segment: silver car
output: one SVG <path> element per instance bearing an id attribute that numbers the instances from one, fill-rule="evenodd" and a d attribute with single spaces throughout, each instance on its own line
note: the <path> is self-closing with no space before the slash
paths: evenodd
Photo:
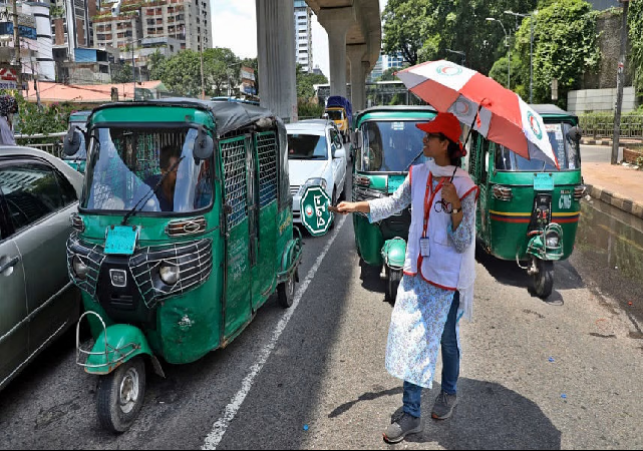
<path id="1" fill-rule="evenodd" d="M 19 372 L 47 346 L 76 322 L 80 308 L 80 296 L 69 280 L 66 261 L 66 242 L 72 230 L 70 216 L 77 211 L 83 176 L 57 158 L 38 150 L 21 147 L 0 147 L 0 390 L 6 386 Z"/>

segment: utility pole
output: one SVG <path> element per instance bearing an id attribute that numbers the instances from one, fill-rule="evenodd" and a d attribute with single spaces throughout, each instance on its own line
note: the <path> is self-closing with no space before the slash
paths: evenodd
<path id="1" fill-rule="evenodd" d="M 14 48 L 16 64 L 18 68 L 17 71 L 17 88 L 19 92 L 22 88 L 22 72 L 21 49 L 19 33 L 19 25 L 17 4 L 17 0 L 12 0 L 13 14 L 14 41 Z"/>
<path id="2" fill-rule="evenodd" d="M 132 72 L 133 90 L 133 94 L 132 101 L 135 101 L 136 80 L 135 63 L 134 47 L 134 43 L 132 43 L 131 51 L 132 53 Z"/>
<path id="3" fill-rule="evenodd" d="M 615 117 L 614 124 L 614 131 L 611 164 L 614 165 L 618 163 L 618 158 L 620 143 L 620 129 L 625 79 L 627 55 L 628 33 L 628 22 L 629 0 L 620 0 L 623 4 L 622 28 L 621 33 L 621 46 L 618 66 L 617 85 L 617 96 Z"/>
<path id="4" fill-rule="evenodd" d="M 530 50 L 530 104 L 533 104 L 533 60 L 534 38 L 534 34 L 535 18 L 532 14 L 531 18 L 531 27 Z"/>

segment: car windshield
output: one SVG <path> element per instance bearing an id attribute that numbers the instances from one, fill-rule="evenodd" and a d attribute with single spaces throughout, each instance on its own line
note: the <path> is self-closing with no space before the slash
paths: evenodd
<path id="1" fill-rule="evenodd" d="M 324 136 L 304 134 L 297 134 L 293 133 L 288 135 L 288 139 L 289 159 L 294 160 L 327 160 L 328 158 L 327 140 Z"/>
<path id="2" fill-rule="evenodd" d="M 199 161 L 192 155 L 198 132 L 195 128 L 151 130 L 148 125 L 144 128 L 97 128 L 92 130 L 91 149 L 81 204 L 83 208 L 94 211 L 129 211 L 139 204 L 142 212 L 190 213 L 211 206 L 213 199 L 212 160 Z M 156 195 L 151 193 L 157 186 Z"/>
<path id="3" fill-rule="evenodd" d="M 557 123 L 555 124 L 545 124 L 547 132 L 555 154 L 558 160 L 561 171 L 572 170 L 580 169 L 580 156 L 579 145 L 569 138 L 568 133 L 572 126 L 568 123 Z M 505 147 L 500 146 L 496 159 L 496 166 L 498 170 L 522 172 L 556 172 L 559 170 L 552 164 L 533 159 L 528 160 L 518 155 Z"/>
<path id="4" fill-rule="evenodd" d="M 424 132 L 418 129 L 415 125 L 427 121 L 392 121 L 382 122 L 370 121 L 360 127 L 363 138 L 363 145 L 361 151 L 361 156 L 357 161 L 360 171 L 366 171 L 399 172 L 406 171 L 408 167 L 423 149 L 423 142 Z M 423 163 L 426 159 L 423 155 L 416 160 L 417 164 Z"/>
<path id="5" fill-rule="evenodd" d="M 331 110 L 327 111 L 329 118 L 330 119 L 334 121 L 340 121 L 344 119 L 344 116 L 343 111 L 339 110 Z"/>

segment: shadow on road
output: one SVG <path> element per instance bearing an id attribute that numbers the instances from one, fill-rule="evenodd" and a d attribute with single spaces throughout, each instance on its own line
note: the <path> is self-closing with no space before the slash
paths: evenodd
<path id="1" fill-rule="evenodd" d="M 433 390 L 425 390 L 423 398 L 423 416 L 425 420 L 425 428 L 422 434 L 408 436 L 406 441 L 412 443 L 436 443 L 448 450 L 465 449 L 513 449 L 548 450 L 561 448 L 561 433 L 546 416 L 538 405 L 523 396 L 496 383 L 461 378 L 459 385 L 460 389 L 460 403 L 451 419 L 443 422 L 438 422 L 431 419 L 431 412 L 435 396 L 439 393 L 439 385 Z M 385 396 L 401 395 L 403 390 L 399 388 L 375 393 L 366 393 L 355 400 L 341 405 L 329 414 L 329 418 L 337 418 L 359 403 L 372 401 Z M 401 408 L 392 415 L 391 420 L 402 414 Z"/>

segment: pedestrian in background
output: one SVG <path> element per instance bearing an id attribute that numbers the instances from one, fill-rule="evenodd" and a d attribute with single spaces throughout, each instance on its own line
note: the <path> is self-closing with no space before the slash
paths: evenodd
<path id="1" fill-rule="evenodd" d="M 6 95 L 0 97 L 0 145 L 11 145 L 15 146 L 16 144 L 13 128 L 13 116 L 18 113 L 18 104 L 16 100 L 13 96 Z"/>
<path id="2" fill-rule="evenodd" d="M 427 133 L 424 139 L 424 155 L 430 159 L 426 163 L 412 167 L 404 183 L 392 197 L 366 202 L 353 203 L 343 202 L 334 210 L 340 214 L 357 213 L 367 214 L 372 223 L 385 219 L 412 205 L 412 216 L 403 278 L 400 285 L 391 321 L 386 356 L 386 368 L 394 376 L 404 381 L 403 412 L 385 431 L 384 438 L 389 443 L 400 443 L 407 435 L 422 432 L 424 427 L 421 416 L 421 396 L 423 388 L 432 388 L 438 353 L 441 345 L 443 359 L 442 390 L 433 407 L 432 418 L 442 421 L 450 418 L 457 403 L 457 385 L 460 369 L 459 320 L 464 316 L 471 319 L 475 276 L 475 242 L 476 208 L 478 189 L 467 172 L 460 169 L 461 158 L 467 155 L 460 141 L 462 130 L 458 119 L 450 113 L 440 113 L 432 122 L 417 125 L 420 129 Z"/>

